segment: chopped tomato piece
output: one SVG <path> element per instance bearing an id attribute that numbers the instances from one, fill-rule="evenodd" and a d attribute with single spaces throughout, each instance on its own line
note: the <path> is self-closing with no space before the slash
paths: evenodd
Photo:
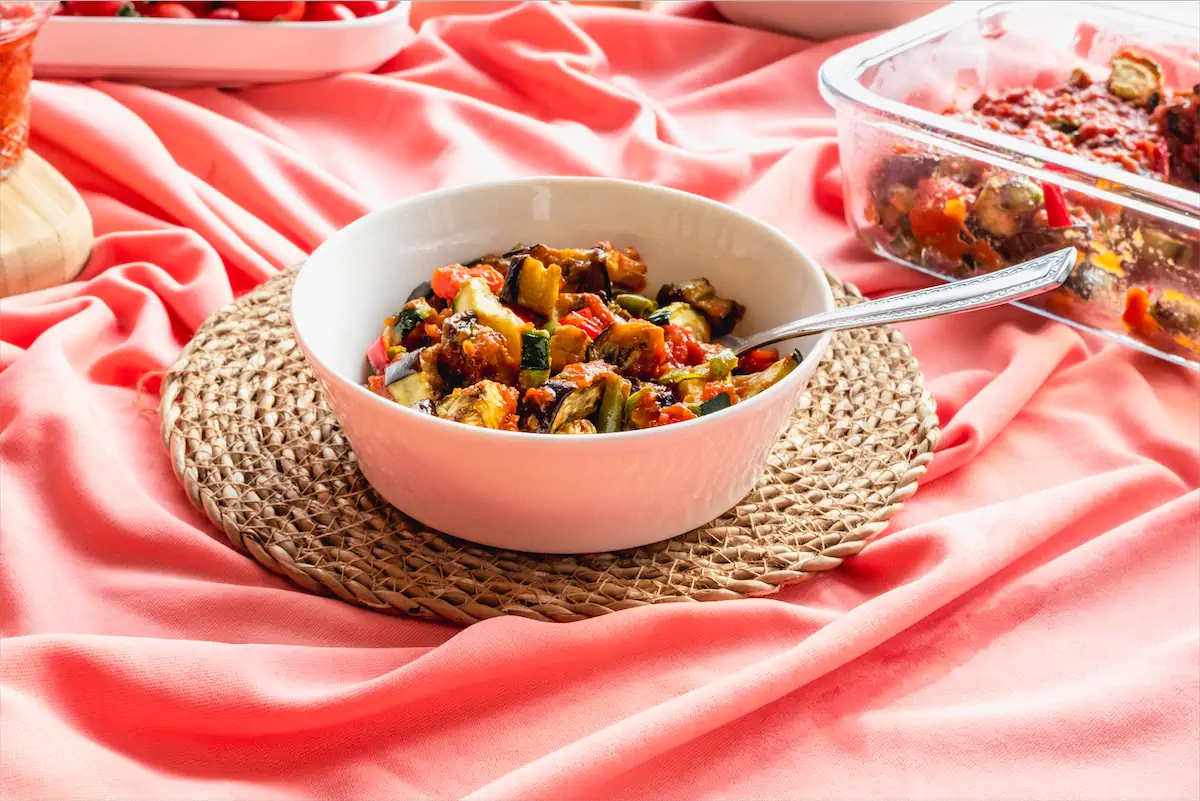
<path id="1" fill-rule="evenodd" d="M 692 366 L 702 364 L 708 360 L 710 354 L 704 345 L 697 341 L 689 329 L 681 326 L 669 325 L 663 327 L 669 360 L 674 366 Z"/>
<path id="2" fill-rule="evenodd" d="M 393 400 L 384 382 L 383 376 L 379 375 L 373 375 L 368 378 L 367 382 L 369 390 L 389 400 Z"/>
<path id="3" fill-rule="evenodd" d="M 719 395 L 724 394 L 728 395 L 732 404 L 737 403 L 739 399 L 735 389 L 732 383 L 724 381 L 710 381 L 705 384 L 702 390 L 700 398 L 701 402 L 707 401 Z"/>
<path id="4" fill-rule="evenodd" d="M 662 410 L 658 421 L 653 425 L 660 426 L 694 419 L 698 416 L 682 404 L 676 403 Z"/>
<path id="5" fill-rule="evenodd" d="M 431 280 L 431 288 L 436 295 L 446 300 L 451 301 L 457 296 L 463 284 L 471 278 L 475 277 L 482 278 L 493 293 L 498 293 L 503 286 L 504 278 L 498 271 L 486 264 L 468 268 L 461 265 L 451 265 L 436 269 Z"/>
<path id="6" fill-rule="evenodd" d="M 740 359 L 738 370 L 743 373 L 755 373 L 760 372 L 775 363 L 779 358 L 779 351 L 775 348 L 762 348 L 751 351 Z"/>
<path id="7" fill-rule="evenodd" d="M 1153 336 L 1159 326 L 1150 314 L 1150 291 L 1136 286 L 1127 292 L 1125 308 L 1122 315 L 1122 320 L 1129 328 L 1145 337 Z"/>

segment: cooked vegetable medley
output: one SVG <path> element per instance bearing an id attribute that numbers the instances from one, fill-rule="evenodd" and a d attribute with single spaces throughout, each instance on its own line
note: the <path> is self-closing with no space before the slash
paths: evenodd
<path id="1" fill-rule="evenodd" d="M 1097 327 L 1121 331 L 1169 353 L 1200 360 L 1200 274 L 1195 233 L 1098 198 L 999 169 L 977 161 L 897 148 L 874 171 L 866 213 L 881 247 L 893 255 L 956 278 L 996 270 L 1073 244 L 1083 256 L 1064 287 L 1038 301 L 1064 316 Z M 1197 121 L 1200 86 L 1177 92 L 1164 85 L 1163 71 L 1155 61 L 1140 52 L 1125 49 L 1114 57 L 1106 80 L 1096 80 L 1079 69 L 1061 86 L 1047 90 L 1023 87 L 984 92 L 968 110 L 949 109 L 946 115 L 1190 190 L 1200 185 L 1200 126 Z"/>
<path id="2" fill-rule="evenodd" d="M 368 388 L 386 398 L 429 414 L 477 427 L 553 434 L 595 434 L 648 428 L 680 422 L 719 411 L 764 391 L 792 371 L 799 362 L 796 353 L 780 358 L 775 348 L 755 351 L 740 359 L 713 339 L 730 333 L 745 311 L 739 303 L 721 296 L 706 278 L 661 286 L 654 299 L 644 294 L 647 268 L 637 251 L 603 242 L 590 249 L 557 249 L 536 245 L 436 269 L 430 280 L 413 289 L 402 309 L 385 321 L 381 336 L 367 350 Z"/>

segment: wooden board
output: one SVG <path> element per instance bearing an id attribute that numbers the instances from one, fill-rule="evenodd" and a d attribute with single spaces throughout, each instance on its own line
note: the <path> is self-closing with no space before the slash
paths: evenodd
<path id="1" fill-rule="evenodd" d="M 28 151 L 15 172 L 0 183 L 0 297 L 56 286 L 73 280 L 84 267 L 92 246 L 93 235 L 92 220 L 80 195 L 62 175 L 34 152 Z"/>

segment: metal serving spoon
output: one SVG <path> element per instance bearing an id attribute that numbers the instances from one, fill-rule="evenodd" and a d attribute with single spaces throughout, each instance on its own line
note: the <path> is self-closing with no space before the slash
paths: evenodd
<path id="1" fill-rule="evenodd" d="M 993 273 L 837 309 L 814 315 L 743 338 L 728 335 L 718 340 L 740 356 L 752 350 L 793 338 L 819 333 L 903 322 L 991 307 L 1030 297 L 1059 287 L 1071 273 L 1078 256 L 1072 246 Z"/>

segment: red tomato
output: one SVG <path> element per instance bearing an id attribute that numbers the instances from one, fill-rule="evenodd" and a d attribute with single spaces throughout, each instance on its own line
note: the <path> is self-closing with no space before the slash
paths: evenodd
<path id="1" fill-rule="evenodd" d="M 132 15 L 137 12 L 133 3 L 122 0 L 111 1 L 107 0 L 89 0 L 85 2 L 76 1 L 68 3 L 69 8 L 75 15 L 84 16 L 107 16 Z"/>
<path id="2" fill-rule="evenodd" d="M 302 1 L 290 0 L 283 1 L 267 0 L 253 0 L 249 2 L 236 2 L 234 5 L 241 19 L 256 21 L 298 21 L 304 17 L 306 3 Z"/>
<path id="3" fill-rule="evenodd" d="M 744 373 L 755 373 L 760 372 L 775 363 L 779 358 L 779 351 L 775 348 L 762 348 L 753 350 L 741 358 L 739 365 L 739 370 Z"/>
<path id="4" fill-rule="evenodd" d="M 499 293 L 504 284 L 504 276 L 489 266 L 485 265 L 469 268 L 458 265 L 449 265 L 435 270 L 431 279 L 431 286 L 434 293 L 439 297 L 452 301 L 457 295 L 463 284 L 472 277 L 478 277 L 483 279 L 493 293 Z"/>
<path id="5" fill-rule="evenodd" d="M 229 6 L 222 6 L 214 9 L 207 14 L 207 19 L 227 20 L 231 20 L 235 21 L 241 19 L 237 9 Z"/>
<path id="6" fill-rule="evenodd" d="M 668 353 L 672 362 L 679 366 L 694 366 L 707 362 L 708 356 L 701 344 L 695 339 L 690 330 L 681 326 L 669 325 L 663 327 L 663 329 Z"/>
<path id="7" fill-rule="evenodd" d="M 368 0 L 347 0 L 342 3 L 355 17 L 363 17 L 372 16 L 381 13 L 386 10 L 390 6 L 387 2 Z"/>
<path id="8" fill-rule="evenodd" d="M 215 2 L 206 1 L 198 2 L 191 0 L 183 0 L 179 3 L 186 7 L 197 17 L 206 17 L 215 7 Z"/>
<path id="9" fill-rule="evenodd" d="M 355 15 L 344 3 L 317 1 L 319 2 L 307 2 L 304 17 L 304 21 L 344 21 L 356 19 Z"/>
<path id="10" fill-rule="evenodd" d="M 150 9 L 148 16 L 158 18 L 194 19 L 196 16 L 192 11 L 183 4 L 179 2 L 159 2 Z"/>

